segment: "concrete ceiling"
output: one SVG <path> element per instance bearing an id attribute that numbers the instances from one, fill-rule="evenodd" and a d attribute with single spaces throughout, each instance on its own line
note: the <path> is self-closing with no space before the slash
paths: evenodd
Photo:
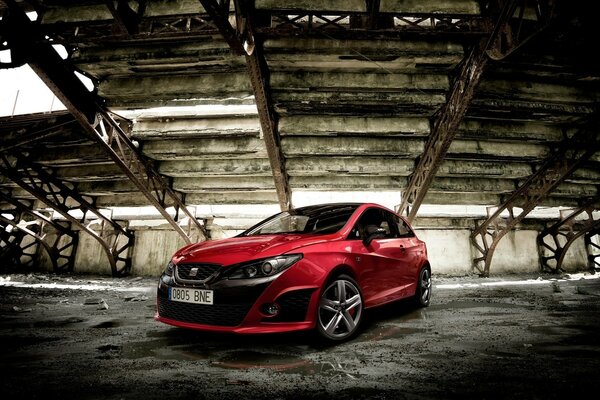
<path id="1" fill-rule="evenodd" d="M 489 35 L 495 21 L 486 1 L 455 0 L 305 1 L 256 0 L 247 15 L 253 26 L 256 46 L 264 56 L 267 96 L 275 126 L 288 191 L 397 191 L 401 195 L 418 163 L 435 122 L 445 108 L 456 77 L 470 48 Z M 68 65 L 91 78 L 104 105 L 135 120 L 129 135 L 177 193 L 185 194 L 185 204 L 275 204 L 280 202 L 270 153 L 255 104 L 254 91 L 244 55 L 236 55 L 197 0 L 128 2 L 136 17 L 119 22 L 104 1 L 40 0 L 19 3 L 24 9 L 37 9 L 43 32 L 56 44 L 63 44 L 69 52 Z M 499 205 L 549 159 L 563 143 L 596 114 L 600 92 L 600 67 L 591 54 L 597 34 L 590 1 L 560 2 L 551 24 L 502 60 L 489 60 L 468 109 L 422 203 L 428 204 Z M 126 175 L 67 113 L 2 118 L 0 128 L 5 153 L 17 149 L 27 154 L 29 161 L 49 167 L 63 180 L 76 183 L 80 193 L 97 197 L 99 206 L 148 205 Z M 550 206 L 576 206 L 598 195 L 600 180 L 600 154 L 593 155 L 538 204 Z M 2 176 L 3 186 L 12 187 L 14 197 L 31 197 Z M 130 111 L 163 106 L 188 106 L 185 110 Z M 135 26 L 128 34 L 126 27 L 135 20 Z M 208 113 L 207 105 L 220 105 Z M 525 14 L 524 24 L 532 23 Z"/>

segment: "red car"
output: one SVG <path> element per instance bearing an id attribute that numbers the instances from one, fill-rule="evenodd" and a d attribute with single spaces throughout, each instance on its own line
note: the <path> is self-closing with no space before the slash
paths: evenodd
<path id="1" fill-rule="evenodd" d="M 191 244 L 177 251 L 158 282 L 156 320 L 175 326 L 210 331 L 245 333 L 267 333 L 314 329 L 326 339 L 336 341 L 348 339 L 355 333 L 362 319 L 364 310 L 404 298 L 413 298 L 417 306 L 429 306 L 431 292 L 431 271 L 425 243 L 418 239 L 406 220 L 388 209 L 375 204 L 344 203 L 317 205 L 294 209 L 274 215 L 233 238 Z"/>

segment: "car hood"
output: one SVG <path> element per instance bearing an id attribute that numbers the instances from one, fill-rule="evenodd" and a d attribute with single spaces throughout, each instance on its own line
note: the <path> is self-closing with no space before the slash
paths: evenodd
<path id="1" fill-rule="evenodd" d="M 212 263 L 216 264 L 227 265 L 237 264 L 242 262 L 284 254 L 309 245 L 330 241 L 334 239 L 333 235 L 305 235 L 282 234 L 278 235 L 272 235 L 241 237 L 219 240 L 200 242 L 180 249 L 173 257 L 174 263 L 187 262 Z"/>

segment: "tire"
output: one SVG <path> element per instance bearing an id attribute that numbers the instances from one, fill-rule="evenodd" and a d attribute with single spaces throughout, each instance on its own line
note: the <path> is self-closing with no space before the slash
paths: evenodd
<path id="1" fill-rule="evenodd" d="M 340 275 L 328 281 L 320 296 L 316 319 L 317 319 L 317 331 L 320 337 L 328 341 L 340 342 L 351 338 L 357 331 L 362 320 L 363 312 L 363 297 L 359 286 L 355 280 L 346 275 Z"/>
<path id="2" fill-rule="evenodd" d="M 413 299 L 414 304 L 418 307 L 425 307 L 429 306 L 431 297 L 432 289 L 432 284 L 431 271 L 429 266 L 425 266 L 420 270 L 417 282 L 417 286 L 414 298 Z"/>

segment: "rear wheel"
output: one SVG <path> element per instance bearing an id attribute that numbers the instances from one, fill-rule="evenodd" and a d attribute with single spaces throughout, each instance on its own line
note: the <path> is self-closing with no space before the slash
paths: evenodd
<path id="1" fill-rule="evenodd" d="M 427 307 L 430 303 L 431 294 L 432 290 L 432 283 L 431 272 L 430 268 L 427 266 L 422 268 L 419 274 L 417 283 L 417 287 L 414 299 L 415 304 L 419 307 Z"/>
<path id="2" fill-rule="evenodd" d="M 319 302 L 317 321 L 317 330 L 320 335 L 326 339 L 334 341 L 341 341 L 349 338 L 355 334 L 362 319 L 363 305 L 363 298 L 358 284 L 350 277 L 346 275 L 339 275 L 328 283 L 321 295 Z"/>

